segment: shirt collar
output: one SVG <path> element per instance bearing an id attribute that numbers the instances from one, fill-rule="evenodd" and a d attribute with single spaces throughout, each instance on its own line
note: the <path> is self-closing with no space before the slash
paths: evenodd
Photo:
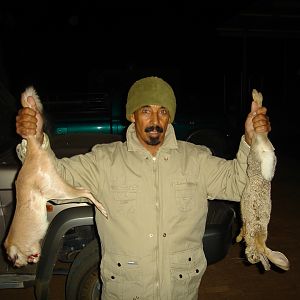
<path id="1" fill-rule="evenodd" d="M 128 128 L 126 133 L 127 145 L 128 151 L 140 151 L 140 150 L 144 151 L 146 150 L 137 138 L 135 129 L 135 125 L 133 122 Z M 174 128 L 172 124 L 169 124 L 167 128 L 166 134 L 163 143 L 160 147 L 160 151 L 164 150 L 177 149 L 178 147 Z"/>

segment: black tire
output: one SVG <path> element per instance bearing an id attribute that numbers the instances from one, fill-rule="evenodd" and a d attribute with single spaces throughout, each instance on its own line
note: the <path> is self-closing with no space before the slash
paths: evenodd
<path id="1" fill-rule="evenodd" d="M 66 286 L 66 300 L 99 300 L 101 293 L 101 283 L 99 279 L 99 272 L 100 250 L 98 240 L 94 240 L 90 243 L 78 254 L 73 262 L 68 275 Z"/>

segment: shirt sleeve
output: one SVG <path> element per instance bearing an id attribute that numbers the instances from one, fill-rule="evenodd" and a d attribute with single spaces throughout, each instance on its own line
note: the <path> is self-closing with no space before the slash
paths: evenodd
<path id="1" fill-rule="evenodd" d="M 250 146 L 245 142 L 244 135 L 241 139 L 238 151 L 235 159 L 227 160 L 208 155 L 205 161 L 205 180 L 207 192 L 208 199 L 218 199 L 225 200 L 240 201 L 244 189 L 246 184 L 247 176 L 246 172 L 247 168 L 247 160 L 250 150 Z"/>

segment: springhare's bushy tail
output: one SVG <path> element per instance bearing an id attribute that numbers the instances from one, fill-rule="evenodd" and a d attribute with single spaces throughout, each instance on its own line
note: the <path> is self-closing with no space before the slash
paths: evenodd
<path id="1" fill-rule="evenodd" d="M 253 146 L 254 151 L 261 165 L 261 171 L 262 175 L 265 180 L 270 181 L 273 179 L 275 171 L 276 163 L 277 161 L 273 146 L 266 134 L 255 134 L 255 136 Z"/>
<path id="2" fill-rule="evenodd" d="M 34 87 L 32 86 L 30 86 L 25 89 L 26 90 L 22 93 L 21 98 L 21 103 L 23 107 L 29 107 L 33 108 L 31 104 L 29 103 L 28 103 L 27 99 L 30 95 L 31 96 L 34 98 L 36 107 L 42 114 L 43 110 L 43 106 L 39 97 Z"/>

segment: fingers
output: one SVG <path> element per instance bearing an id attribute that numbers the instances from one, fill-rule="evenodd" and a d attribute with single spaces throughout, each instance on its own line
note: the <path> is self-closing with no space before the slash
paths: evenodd
<path id="1" fill-rule="evenodd" d="M 251 111 L 248 115 L 248 117 L 252 117 L 252 118 L 258 115 L 266 115 L 267 111 L 266 107 L 259 107 L 255 106 L 257 105 L 254 101 L 251 103 L 255 103 L 251 106 Z"/>
<path id="2" fill-rule="evenodd" d="M 37 111 L 38 110 L 36 104 L 35 99 L 34 101 L 34 97 L 30 96 L 28 96 L 27 99 L 27 103 L 28 103 L 30 108 L 31 108 L 35 111 Z"/>
<path id="3" fill-rule="evenodd" d="M 21 103 L 23 107 L 24 108 L 28 107 L 36 111 L 38 111 L 37 105 L 34 97 L 30 95 L 29 96 L 27 92 L 26 94 L 26 91 L 22 94 L 21 99 Z"/>
<path id="4" fill-rule="evenodd" d="M 256 114 L 257 114 L 260 115 L 258 114 L 266 115 L 267 111 L 267 108 L 265 107 L 261 107 L 257 109 Z"/>
<path id="5" fill-rule="evenodd" d="M 252 114 L 256 112 L 258 110 L 259 106 L 257 102 L 256 101 L 252 101 L 251 106 L 251 110 L 250 114 Z"/>
<path id="6" fill-rule="evenodd" d="M 36 111 L 34 109 L 27 107 L 23 108 L 21 108 L 18 112 L 18 116 L 25 115 L 34 116 L 36 115 Z"/>
<path id="7" fill-rule="evenodd" d="M 35 135 L 37 132 L 37 125 L 38 121 L 36 112 L 30 108 L 26 108 L 20 109 L 16 118 L 16 132 L 24 138 L 25 138 L 30 135 Z"/>
<path id="8" fill-rule="evenodd" d="M 254 131 L 258 133 L 267 132 L 271 131 L 271 124 L 269 120 L 269 117 L 263 113 L 258 113 L 252 120 Z"/>

